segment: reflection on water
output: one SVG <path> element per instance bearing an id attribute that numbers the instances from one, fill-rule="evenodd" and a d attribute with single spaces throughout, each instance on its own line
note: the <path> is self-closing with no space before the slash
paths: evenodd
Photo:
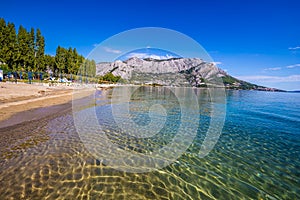
<path id="1" fill-rule="evenodd" d="M 300 187 L 299 176 L 300 162 L 299 158 L 300 144 L 299 128 L 300 116 L 300 103 L 298 94 L 256 92 L 252 91 L 228 91 L 227 96 L 227 112 L 225 125 L 222 134 L 215 147 L 207 157 L 199 158 L 198 153 L 209 126 L 211 109 L 209 94 L 206 90 L 197 90 L 200 108 L 199 126 L 197 136 L 187 151 L 175 162 L 164 168 L 146 173 L 131 173 L 119 171 L 108 166 L 99 159 L 94 158 L 86 149 L 75 130 L 72 113 L 68 113 L 50 118 L 7 129 L 2 129 L 0 134 L 0 199 L 300 199 Z M 172 138 L 172 133 L 176 132 L 180 118 L 180 113 L 177 99 L 165 93 L 149 95 L 148 89 L 144 96 L 141 90 L 132 97 L 130 109 L 132 120 L 141 125 L 146 125 L 149 121 L 149 115 L 145 114 L 151 106 L 147 104 L 147 98 L 160 102 L 166 109 L 167 119 L 164 128 L 161 133 L 150 138 L 135 139 L 132 135 L 119 133 L 112 116 L 111 107 L 108 100 L 105 96 L 111 93 L 96 92 L 97 105 L 96 112 L 100 122 L 105 127 L 106 133 L 111 140 L 125 150 L 144 153 L 167 144 Z M 84 112 L 89 108 L 85 108 L 77 112 Z M 144 107 L 138 104 L 143 103 Z"/>

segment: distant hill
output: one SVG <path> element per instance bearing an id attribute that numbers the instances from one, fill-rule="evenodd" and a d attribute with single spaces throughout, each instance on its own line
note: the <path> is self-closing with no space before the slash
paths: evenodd
<path id="1" fill-rule="evenodd" d="M 244 81 L 235 78 L 226 73 L 225 71 L 217 67 L 215 64 L 206 62 L 198 58 L 174 58 L 163 60 L 158 60 L 149 58 L 143 59 L 134 57 L 125 61 L 105 62 L 96 64 L 96 75 L 101 76 L 111 73 L 116 76 L 120 76 L 125 82 L 136 84 L 163 85 L 161 86 L 181 86 L 204 87 L 211 85 L 225 87 L 229 89 L 260 90 L 267 91 L 282 91 L 277 89 L 260 86 Z"/>
<path id="2" fill-rule="evenodd" d="M 295 93 L 300 93 L 300 90 L 296 90 L 292 91 L 288 91 L 288 92 Z"/>

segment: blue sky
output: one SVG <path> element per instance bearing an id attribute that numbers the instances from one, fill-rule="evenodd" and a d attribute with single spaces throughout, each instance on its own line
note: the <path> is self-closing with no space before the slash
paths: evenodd
<path id="1" fill-rule="evenodd" d="M 17 27 L 21 24 L 28 29 L 31 27 L 40 28 L 46 39 L 46 53 L 54 55 L 56 47 L 60 45 L 64 47 L 76 47 L 78 52 L 86 56 L 94 49 L 95 45 L 120 32 L 139 27 L 161 27 L 175 30 L 187 35 L 201 44 L 219 66 L 230 74 L 248 81 L 264 85 L 289 90 L 300 89 L 300 18 L 299 14 L 300 6 L 300 1 L 278 0 L 262 0 L 228 1 L 224 0 L 190 1 L 158 1 L 154 0 L 148 1 L 89 1 L 64 0 L 26 1 L 6 0 L 1 2 L 1 9 L 0 16 L 7 21 L 14 22 Z M 107 51 L 118 51 L 118 49 L 108 47 Z"/>

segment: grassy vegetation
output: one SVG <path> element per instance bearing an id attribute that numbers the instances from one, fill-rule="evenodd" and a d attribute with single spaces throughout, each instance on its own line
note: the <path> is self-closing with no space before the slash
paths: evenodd
<path id="1" fill-rule="evenodd" d="M 226 87 L 230 89 L 240 89 L 247 90 L 256 89 L 260 86 L 243 81 L 242 81 L 230 76 L 226 76 L 222 77 L 223 82 Z"/>
<path id="2" fill-rule="evenodd" d="M 110 72 L 108 73 L 103 76 L 96 77 L 98 78 L 98 83 L 115 83 L 120 81 L 122 82 L 121 76 L 116 76 L 114 75 Z"/>

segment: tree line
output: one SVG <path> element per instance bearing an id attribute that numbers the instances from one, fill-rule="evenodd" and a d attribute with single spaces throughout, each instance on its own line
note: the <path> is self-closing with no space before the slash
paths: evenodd
<path id="1" fill-rule="evenodd" d="M 91 77 L 95 76 L 96 64 L 94 60 L 86 60 L 83 56 L 78 54 L 76 48 L 64 48 L 60 46 L 57 47 L 55 56 L 45 54 L 45 39 L 40 30 L 32 28 L 28 31 L 21 24 L 17 32 L 14 23 L 6 23 L 4 19 L 0 17 L 0 67 L 5 73 L 11 71 L 18 71 L 47 72 L 57 76 L 59 74 L 78 74 Z"/>

